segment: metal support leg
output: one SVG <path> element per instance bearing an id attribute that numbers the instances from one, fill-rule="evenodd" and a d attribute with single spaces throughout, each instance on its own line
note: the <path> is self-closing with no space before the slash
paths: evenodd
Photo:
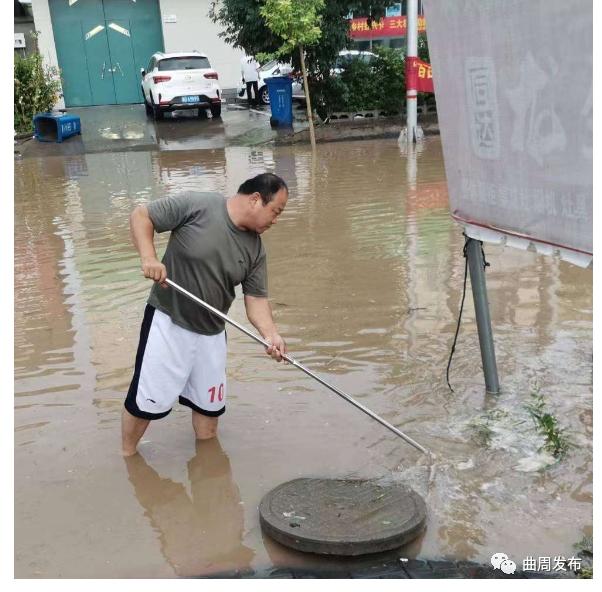
<path id="1" fill-rule="evenodd" d="M 487 293 L 483 258 L 481 242 L 469 237 L 467 247 L 467 255 L 476 316 L 479 340 L 486 387 L 486 392 L 490 394 L 498 394 L 500 389 L 499 385 L 493 338 Z"/>

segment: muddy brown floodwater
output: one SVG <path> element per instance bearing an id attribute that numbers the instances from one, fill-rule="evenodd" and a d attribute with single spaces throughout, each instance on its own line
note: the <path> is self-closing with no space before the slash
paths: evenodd
<path id="1" fill-rule="evenodd" d="M 428 528 L 422 537 L 399 554 L 408 557 L 464 559 L 487 562 L 494 552 L 506 552 L 520 567 L 523 556 L 573 556 L 575 543 L 592 530 L 592 272 L 535 253 L 487 245 L 487 277 L 502 394 L 485 396 L 473 306 L 469 291 L 451 377 L 454 394 L 445 385 L 445 371 L 460 302 L 464 267 L 462 230 L 450 220 L 440 141 L 428 138 L 413 165 L 394 140 L 319 145 L 315 161 L 306 147 L 242 148 L 197 151 L 111 153 L 15 161 L 15 573 L 17 577 L 171 577 L 278 566 L 321 566 L 336 561 L 289 551 L 261 536 L 257 508 L 262 495 L 278 484 L 297 477 L 381 477 L 403 480 L 426 493 L 419 453 L 372 420 L 294 368 L 273 363 L 257 345 L 231 327 L 229 331 L 229 403 L 216 441 L 195 445 L 188 408 L 178 406 L 170 416 L 151 425 L 140 447 L 141 455 L 126 462 L 120 455 L 120 412 L 132 372 L 140 322 L 150 284 L 142 277 L 128 231 L 128 215 L 135 205 L 187 189 L 216 190 L 231 195 L 246 177 L 270 169 L 289 182 L 292 199 L 278 224 L 264 235 L 269 260 L 270 296 L 276 319 L 294 356 L 433 451 L 438 457 L 428 497 Z M 536 388 L 573 443 L 565 460 L 550 465 L 525 405 Z M 237 298 L 230 315 L 246 324 L 242 302 Z"/>

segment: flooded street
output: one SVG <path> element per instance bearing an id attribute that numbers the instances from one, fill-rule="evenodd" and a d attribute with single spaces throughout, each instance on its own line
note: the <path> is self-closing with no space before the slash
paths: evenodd
<path id="1" fill-rule="evenodd" d="M 574 545 L 592 530 L 592 271 L 528 251 L 485 245 L 490 305 L 502 394 L 486 396 L 470 284 L 450 378 L 454 393 L 447 388 L 445 371 L 456 327 L 464 274 L 463 235 L 450 217 L 440 139 L 428 137 L 412 165 L 394 139 L 319 145 L 315 160 L 307 146 L 120 152 L 15 160 L 15 577 L 174 577 L 293 565 L 324 566 L 340 561 L 291 551 L 261 536 L 257 507 L 263 495 L 280 483 L 299 477 L 379 477 L 406 481 L 427 497 L 428 521 L 424 536 L 400 551 L 398 556 L 488 562 L 493 552 L 505 552 L 519 564 L 525 556 L 574 556 Z M 273 363 L 256 343 L 229 327 L 227 413 L 220 419 L 219 440 L 195 444 L 189 409 L 178 404 L 167 418 L 151 424 L 139 448 L 142 454 L 125 461 L 120 454 L 120 415 L 132 372 L 143 311 L 151 284 L 140 274 L 138 257 L 129 237 L 128 215 L 137 204 L 190 189 L 234 194 L 242 180 L 266 170 L 280 174 L 290 186 L 290 199 L 279 223 L 263 236 L 268 256 L 270 298 L 276 321 L 292 355 L 435 453 L 436 463 L 429 488 L 419 452 L 295 368 Z M 526 406 L 538 392 L 573 444 L 564 460 L 551 464 Z M 229 314 L 249 327 L 241 297 L 237 298 Z M 162 254 L 168 236 L 160 235 L 158 243 Z"/>

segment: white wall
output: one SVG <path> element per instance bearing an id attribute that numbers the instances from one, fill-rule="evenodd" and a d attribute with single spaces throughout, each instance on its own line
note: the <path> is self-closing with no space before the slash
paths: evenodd
<path id="1" fill-rule="evenodd" d="M 213 68 L 218 72 L 220 85 L 223 89 L 236 88 L 241 78 L 240 67 L 240 58 L 245 54 L 241 50 L 235 49 L 226 43 L 218 35 L 221 31 L 220 27 L 211 21 L 208 15 L 211 0 L 159 0 L 161 12 L 165 51 L 170 52 L 197 50 L 207 55 Z M 166 17 L 174 15 L 178 21 L 174 23 L 165 22 Z"/>
<path id="2" fill-rule="evenodd" d="M 32 8 L 35 27 L 38 34 L 38 48 L 46 66 L 58 68 L 58 63 L 49 7 L 48 0 L 32 0 Z M 62 97 L 55 106 L 55 108 L 63 108 L 66 106 Z"/>

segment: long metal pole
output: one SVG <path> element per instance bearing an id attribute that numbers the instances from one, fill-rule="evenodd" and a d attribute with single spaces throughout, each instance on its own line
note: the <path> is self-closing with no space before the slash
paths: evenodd
<path id="1" fill-rule="evenodd" d="M 467 247 L 467 254 L 478 332 L 483 367 L 487 393 L 496 395 L 500 391 L 491 323 L 487 293 L 481 242 L 469 237 Z"/>
<path id="2" fill-rule="evenodd" d="M 406 41 L 407 45 L 406 54 L 406 60 L 417 57 L 418 43 L 417 45 L 418 23 L 418 0 L 407 0 L 407 26 Z M 406 113 L 407 117 L 406 130 L 408 143 L 417 141 L 417 89 L 407 86 L 406 91 Z M 408 76 L 405 81 L 408 82 Z"/>
<path id="3" fill-rule="evenodd" d="M 319 382 L 326 387 L 374 419 L 421 452 L 427 455 L 431 455 L 429 451 L 411 438 L 367 408 L 356 401 L 350 396 L 321 378 L 297 361 L 285 354 L 282 358 Z M 232 325 L 265 347 L 270 347 L 269 343 L 234 320 L 169 279 L 165 279 L 166 283 L 176 290 L 219 317 L 226 322 Z"/>

